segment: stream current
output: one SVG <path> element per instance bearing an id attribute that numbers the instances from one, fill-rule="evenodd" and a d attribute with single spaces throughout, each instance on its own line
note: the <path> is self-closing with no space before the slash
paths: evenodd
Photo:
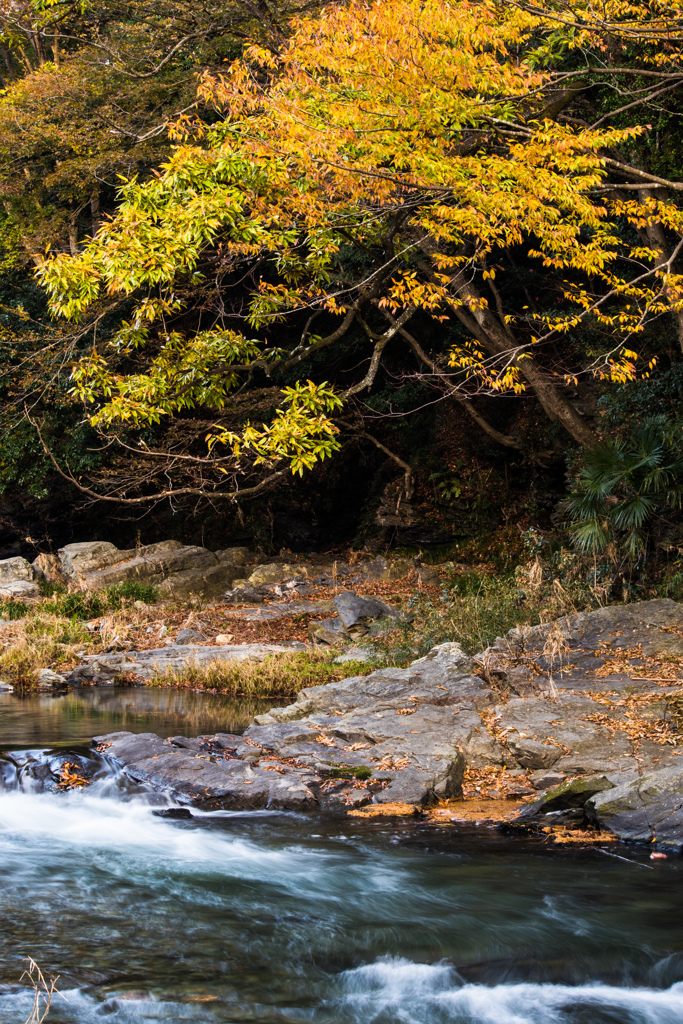
<path id="1" fill-rule="evenodd" d="M 58 1023 L 174 1021 L 297 1024 L 679 1024 L 683 1019 L 683 860 L 650 863 L 641 852 L 620 848 L 631 864 L 597 853 L 551 851 L 535 842 L 507 838 L 491 830 L 261 812 L 200 814 L 184 821 L 158 817 L 158 799 L 132 789 L 108 766 L 84 791 L 46 793 L 6 772 L 0 794 L 0 1023 L 19 1024 L 28 1017 L 33 993 L 19 982 L 27 954 L 60 980 L 48 1021 Z M 19 762 L 42 757 L 48 747 L 85 752 L 82 724 L 73 733 L 74 701 L 85 700 L 91 735 L 120 728 L 173 735 L 184 712 L 236 728 L 240 712 L 213 698 L 178 693 L 154 709 L 147 690 L 120 690 L 98 695 L 92 689 L 59 709 L 48 698 L 0 697 L 0 749 Z M 10 720 L 14 737 L 31 734 L 30 753 L 7 734 Z M 129 721 L 116 724 L 124 706 Z"/>

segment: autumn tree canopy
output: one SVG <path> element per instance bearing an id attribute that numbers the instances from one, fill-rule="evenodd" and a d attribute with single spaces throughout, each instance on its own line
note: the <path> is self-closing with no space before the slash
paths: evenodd
<path id="1" fill-rule="evenodd" d="M 519 449 L 521 439 L 494 428 L 476 407 L 478 394 L 528 394 L 581 445 L 592 445 L 598 430 L 572 398 L 584 377 L 620 383 L 657 370 L 644 342 L 650 324 L 665 317 L 683 326 L 680 182 L 641 167 L 651 127 L 647 117 L 658 96 L 680 88 L 678 3 L 543 4 L 387 0 L 333 6 L 293 20 L 281 45 L 253 43 L 240 58 L 201 74 L 197 108 L 177 116 L 171 132 L 176 145 L 157 175 L 123 184 L 116 213 L 77 254 L 51 254 L 38 271 L 57 315 L 92 327 L 93 349 L 73 367 L 74 388 L 98 430 L 110 437 L 193 414 L 205 449 L 186 456 L 202 466 L 198 493 L 235 495 L 239 487 L 309 467 L 336 449 L 345 431 L 367 434 L 366 403 L 384 359 L 399 344 L 412 354 L 415 376 L 452 398 L 496 443 Z M 229 412 L 252 387 L 280 387 L 282 403 L 268 421 L 232 427 Z M 356 378 L 331 386 L 318 356 L 361 345 Z M 553 302 L 520 301 L 514 284 L 523 271 L 553 281 Z M 105 343 L 98 338 L 97 322 L 118 315 L 118 326 Z M 596 119 L 585 117 L 598 90 L 611 95 Z M 169 453 L 131 442 L 138 455 L 165 459 Z M 599 341 L 580 353 L 577 338 L 588 332 Z"/>

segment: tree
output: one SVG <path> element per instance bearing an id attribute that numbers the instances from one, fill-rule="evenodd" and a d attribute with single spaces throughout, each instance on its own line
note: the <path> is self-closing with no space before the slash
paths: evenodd
<path id="1" fill-rule="evenodd" d="M 115 210 L 121 180 L 134 177 L 144 181 L 169 153 L 168 124 L 196 104 L 196 73 L 240 55 L 245 35 L 274 47 L 282 38 L 290 15 L 314 7 L 308 0 L 278 0 L 274 3 L 247 0 L 164 3 L 160 0 L 145 0 L 125 5 L 22 0 L 0 6 L 0 74 L 4 88 L 0 97 L 0 395 L 0 428 L 8 439 L 0 473 L 1 491 L 42 494 L 49 460 L 36 458 L 34 429 L 28 427 L 24 410 L 40 419 L 51 446 L 77 470 L 104 464 L 114 476 L 111 460 L 91 450 L 95 438 L 69 389 L 69 369 L 88 346 L 88 329 L 51 321 L 32 280 L 32 267 L 49 251 L 76 254 Z M 107 336 L 107 318 L 98 320 L 99 337 Z"/>
<path id="2" fill-rule="evenodd" d="M 564 391 L 584 373 L 620 382 L 635 377 L 638 339 L 652 319 L 683 310 L 683 279 L 674 266 L 683 244 L 683 213 L 653 189 L 661 179 L 611 155 L 637 145 L 647 129 L 639 124 L 587 125 L 565 113 L 584 86 L 572 84 L 587 68 L 553 69 L 552 63 L 601 49 L 624 13 L 634 13 L 625 36 L 642 44 L 637 75 L 648 75 L 653 24 L 661 35 L 660 7 L 616 4 L 607 22 L 583 16 L 575 25 L 558 18 L 566 8 L 474 2 L 388 0 L 327 8 L 321 15 L 296 19 L 291 38 L 278 49 L 255 45 L 223 74 L 205 74 L 198 95 L 211 117 L 179 119 L 173 130 L 178 144 L 157 178 L 125 184 L 117 214 L 78 256 L 54 255 L 39 271 L 56 313 L 77 320 L 132 301 L 132 311 L 108 344 L 97 347 L 74 369 L 75 393 L 92 407 L 92 424 L 118 438 L 126 425 L 145 426 L 198 409 L 209 450 L 190 456 L 208 469 L 197 494 L 226 493 L 220 481 L 263 462 L 271 477 L 289 463 L 297 471 L 334 450 L 333 404 L 344 403 L 346 422 L 363 423 L 357 396 L 371 390 L 387 346 L 402 338 L 431 377 L 501 444 L 520 445 L 490 427 L 469 401 L 476 394 L 532 391 L 546 413 L 582 445 L 594 445 L 597 433 Z M 365 375 L 334 395 L 325 382 L 297 381 L 273 423 L 254 434 L 251 424 L 239 432 L 226 426 L 231 393 L 254 382 L 273 384 L 319 353 L 352 341 L 360 330 L 371 345 Z M 522 265 L 533 265 L 557 281 L 555 308 L 516 308 L 505 302 L 509 281 Z M 596 325 L 610 343 L 598 357 L 578 365 L 572 335 L 587 322 Z M 425 338 L 446 323 L 458 327 L 458 337 L 446 353 L 431 350 Z M 292 394 L 306 395 L 306 406 L 291 407 Z M 250 281 L 250 299 L 245 311 L 242 288 Z"/>

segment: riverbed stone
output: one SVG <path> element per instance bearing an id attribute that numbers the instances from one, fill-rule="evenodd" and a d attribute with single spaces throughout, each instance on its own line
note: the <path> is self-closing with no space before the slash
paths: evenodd
<path id="1" fill-rule="evenodd" d="M 182 645 L 194 643 L 202 643 L 208 638 L 198 630 L 191 628 L 186 628 L 180 630 L 176 637 L 175 642 L 176 645 Z"/>
<path id="2" fill-rule="evenodd" d="M 302 615 L 322 614 L 335 610 L 332 601 L 303 601 L 295 600 L 272 602 L 262 607 L 254 608 L 242 608 L 230 609 L 227 613 L 228 618 L 251 622 L 265 622 L 276 621 Z M 263 602 L 263 596 L 259 594 L 259 601 Z"/>
<path id="3" fill-rule="evenodd" d="M 117 561 L 121 561 L 135 556 L 135 550 L 119 550 L 113 543 L 102 541 L 71 543 L 57 550 L 63 578 L 72 583 L 81 583 L 84 575 L 89 572 L 106 567 Z"/>
<path id="4" fill-rule="evenodd" d="M 594 795 L 586 803 L 586 810 L 590 818 L 602 828 L 627 841 L 656 844 L 659 848 L 670 848 L 678 852 L 683 851 L 683 764 L 679 763 L 657 771 L 651 772 Z"/>
<path id="5" fill-rule="evenodd" d="M 158 587 L 162 597 L 184 600 L 199 598 L 210 600 L 221 596 L 240 572 L 235 564 L 200 546 L 184 545 L 175 540 L 167 540 L 133 549 L 120 550 L 110 543 L 102 541 L 76 543 L 67 545 L 58 551 L 62 576 L 74 587 L 89 590 L 99 590 L 125 582 L 137 582 Z"/>
<path id="6" fill-rule="evenodd" d="M 615 789 L 614 784 L 604 775 L 595 775 L 562 783 L 556 787 L 548 790 L 535 802 L 526 806 L 520 813 L 517 820 L 539 819 L 559 811 L 576 808 L 582 808 L 590 798 L 605 791 Z"/>
<path id="7" fill-rule="evenodd" d="M 40 690 L 51 690 L 57 688 L 63 688 L 67 686 L 67 680 L 65 676 L 43 667 L 38 673 L 37 678 L 37 685 Z"/>
<path id="8" fill-rule="evenodd" d="M 333 602 L 340 620 L 347 631 L 357 625 L 365 625 L 371 621 L 384 617 L 402 619 L 406 618 L 399 610 L 373 597 L 366 597 L 360 596 L 351 591 L 345 591 L 335 597 Z"/>
<path id="9" fill-rule="evenodd" d="M 249 561 L 255 557 L 253 552 L 248 548 L 243 546 L 230 547 L 232 548 L 220 549 L 215 552 L 216 556 L 220 562 L 227 562 L 236 566 L 243 566 Z"/>
<path id="10" fill-rule="evenodd" d="M 668 599 L 656 599 L 627 605 L 612 605 L 589 612 L 576 613 L 536 627 L 510 630 L 506 636 L 498 639 L 476 659 L 488 674 L 520 696 L 560 691 L 591 692 L 650 690 L 654 685 L 646 678 L 653 675 L 646 659 L 661 656 L 683 657 L 683 605 Z"/>

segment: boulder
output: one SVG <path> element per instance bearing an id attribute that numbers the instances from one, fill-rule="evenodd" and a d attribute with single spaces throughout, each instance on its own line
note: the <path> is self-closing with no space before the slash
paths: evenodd
<path id="1" fill-rule="evenodd" d="M 361 597 L 350 591 L 345 591 L 335 597 L 333 603 L 339 615 L 333 618 L 312 623 L 309 628 L 309 635 L 313 641 L 332 645 L 347 637 L 362 636 L 369 632 L 375 632 L 371 625 L 381 619 L 402 619 L 406 618 L 399 610 L 373 597 Z"/>
<path id="2" fill-rule="evenodd" d="M 99 589 L 132 580 L 159 585 L 170 577 L 188 570 L 205 570 L 219 565 L 215 555 L 207 549 L 196 546 L 184 546 L 174 541 L 150 546 L 151 550 L 143 548 L 136 552 L 120 552 L 119 557 L 113 563 L 91 572 L 83 573 L 81 578 L 88 589 Z"/>
<path id="3" fill-rule="evenodd" d="M 7 600 L 17 600 L 34 599 L 40 597 L 40 589 L 34 581 L 34 570 L 31 564 L 24 558 L 17 556 L 0 561 L 0 599 Z"/>
<path id="4" fill-rule="evenodd" d="M 350 591 L 346 591 L 334 597 L 334 604 L 340 619 L 345 629 L 349 631 L 351 627 L 358 625 L 365 625 L 369 622 L 385 616 L 396 618 L 403 618 L 402 613 L 393 607 L 373 597 L 361 597 Z"/>
<path id="5" fill-rule="evenodd" d="M 586 803 L 586 811 L 590 819 L 622 840 L 649 843 L 680 852 L 683 848 L 683 764 L 678 763 L 662 770 L 649 773 L 592 795 Z"/>
<path id="6" fill-rule="evenodd" d="M 0 585 L 10 584 L 16 582 L 26 581 L 31 582 L 34 580 L 34 570 L 30 563 L 24 558 L 18 556 L 0 560 Z"/>
<path id="7" fill-rule="evenodd" d="M 209 810 L 222 808 L 231 809 L 311 810 L 317 808 L 317 800 L 306 784 L 313 774 L 307 771 L 278 771 L 252 766 L 249 762 L 237 759 L 217 744 L 213 754 L 211 743 L 200 744 L 200 752 L 187 745 L 183 737 L 178 746 L 153 734 L 134 735 L 127 733 L 115 733 L 94 738 L 93 743 L 99 752 L 114 758 L 124 766 L 127 775 L 135 780 L 165 791 L 171 790 L 177 797 L 201 809 Z"/>
<path id="8" fill-rule="evenodd" d="M 554 824 L 573 821 L 583 821 L 585 814 L 585 806 L 590 798 L 605 791 L 614 789 L 614 784 L 604 774 L 576 779 L 563 783 L 556 787 L 548 790 L 537 800 L 523 808 L 515 821 L 524 824 L 549 820 Z"/>
<path id="9" fill-rule="evenodd" d="M 668 599 L 656 599 L 627 605 L 612 605 L 590 612 L 576 613 L 536 627 L 510 630 L 506 636 L 498 638 L 478 659 L 482 666 L 519 696 L 567 690 L 572 692 L 583 691 L 650 690 L 654 687 L 643 670 L 643 658 L 683 657 L 683 605 Z M 653 676 L 665 674 L 654 671 Z"/>
<path id="10" fill-rule="evenodd" d="M 529 780 L 534 788 L 541 791 L 546 790 L 553 789 L 561 785 L 565 780 L 563 774 L 553 770 L 540 769 L 530 774 Z"/>
<path id="11" fill-rule="evenodd" d="M 308 634 L 311 640 L 315 643 L 320 643 L 333 646 L 347 639 L 348 635 L 340 618 L 335 616 L 333 618 L 311 622 L 308 629 Z"/>
<path id="12" fill-rule="evenodd" d="M 219 550 L 215 552 L 217 559 L 221 562 L 227 562 L 236 566 L 243 566 L 251 559 L 255 557 L 253 553 L 247 548 L 238 546 Z"/>
<path id="13" fill-rule="evenodd" d="M 259 587 L 264 585 L 281 583 L 294 579 L 303 574 L 293 566 L 286 563 L 267 563 L 257 567 L 248 578 L 250 584 L 254 587 Z"/>
<path id="14" fill-rule="evenodd" d="M 248 580 L 239 578 L 232 581 L 232 589 L 225 592 L 223 596 L 228 603 L 235 604 L 249 603 L 262 604 L 264 600 L 264 594 L 251 585 Z"/>
<path id="15" fill-rule="evenodd" d="M 438 567 L 426 565 L 428 566 L 420 566 L 417 573 L 419 582 L 421 586 L 439 586 L 441 583 L 441 577 Z"/>
<path id="16" fill-rule="evenodd" d="M 518 734 L 515 738 L 508 736 L 507 741 L 508 748 L 522 767 L 530 769 L 549 769 L 564 753 L 560 747 L 548 741 L 544 743 L 527 737 L 522 737 Z"/>
<path id="17" fill-rule="evenodd" d="M 269 622 L 306 615 L 310 615 L 330 612 L 334 610 L 333 601 L 315 601 L 311 602 L 296 600 L 292 601 L 271 602 L 264 606 L 243 608 L 231 610 L 226 613 L 231 619 L 250 622 Z"/>
<path id="18" fill-rule="evenodd" d="M 35 578 L 44 580 L 50 583 L 57 584 L 63 584 L 65 580 L 62 574 L 60 559 L 58 555 L 50 553 L 40 553 L 32 563 L 32 566 L 34 570 Z"/>
<path id="19" fill-rule="evenodd" d="M 42 595 L 39 586 L 35 583 L 23 580 L 10 583 L 0 584 L 0 600 L 16 600 L 14 601 L 36 600 Z"/>
<path id="20" fill-rule="evenodd" d="M 85 574 L 123 560 L 134 557 L 136 553 L 134 550 L 120 551 L 113 543 L 102 541 L 93 541 L 68 544 L 58 550 L 62 576 L 68 581 L 80 585 Z"/>
<path id="21" fill-rule="evenodd" d="M 74 586 L 90 590 L 99 590 L 125 582 L 133 581 L 157 586 L 163 597 L 180 600 L 200 599 L 210 600 L 220 597 L 236 576 L 237 570 L 230 561 L 221 561 L 209 550 L 200 546 L 184 545 L 174 539 L 140 547 L 134 550 L 120 550 L 108 542 L 92 542 L 67 545 L 58 552 L 62 574 Z"/>
<path id="22" fill-rule="evenodd" d="M 192 628 L 186 628 L 180 630 L 175 639 L 175 644 L 180 645 L 205 642 L 207 638 L 204 634 Z"/>
<path id="23" fill-rule="evenodd" d="M 47 668 L 44 668 L 39 671 L 37 679 L 38 688 L 42 690 L 50 690 L 56 688 L 67 687 L 67 681 L 66 677 Z"/>
<path id="24" fill-rule="evenodd" d="M 224 562 L 203 567 L 191 568 L 178 572 L 173 572 L 158 584 L 160 593 L 162 597 L 178 600 L 190 600 L 200 598 L 206 600 L 216 600 L 221 599 L 226 590 L 232 583 L 238 569 L 230 563 Z"/>

